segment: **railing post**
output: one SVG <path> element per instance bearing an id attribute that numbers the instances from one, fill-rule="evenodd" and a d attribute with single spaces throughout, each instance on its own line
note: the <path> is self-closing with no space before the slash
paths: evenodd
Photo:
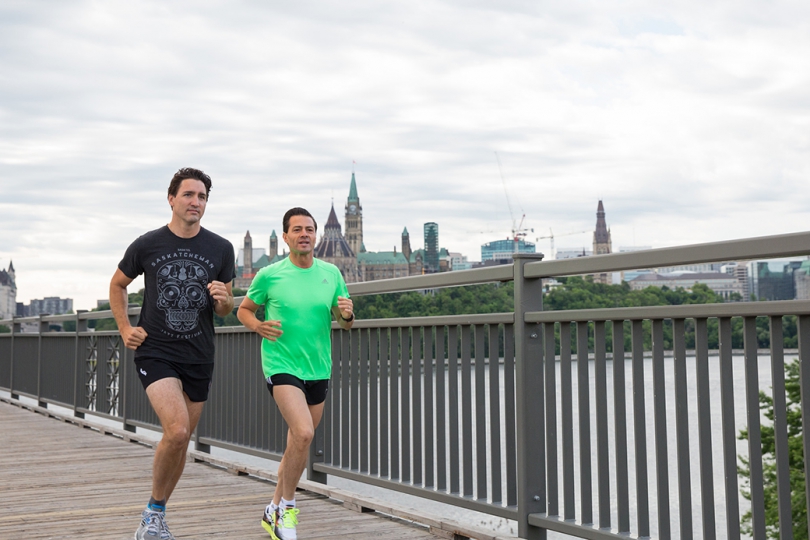
<path id="1" fill-rule="evenodd" d="M 11 351 L 10 374 L 10 381 L 9 385 L 10 393 L 12 399 L 19 400 L 19 395 L 14 392 L 14 376 L 15 354 L 15 335 L 21 332 L 21 324 L 12 317 L 11 338 Z"/>
<path id="2" fill-rule="evenodd" d="M 518 512 L 518 537 L 532 540 L 545 540 L 547 536 L 546 529 L 528 525 L 529 514 L 546 513 L 547 500 L 546 485 L 546 462 L 544 403 L 544 371 L 542 343 L 540 324 L 524 323 L 525 312 L 542 311 L 542 280 L 538 278 L 524 278 L 524 264 L 541 260 L 544 255 L 515 253 L 513 257 L 514 263 L 514 301 L 515 319 L 514 324 L 515 346 L 516 417 L 517 468 L 518 472 L 517 498 Z"/>
<path id="3" fill-rule="evenodd" d="M 80 373 L 82 354 L 81 340 L 80 333 L 87 331 L 87 320 L 79 318 L 81 314 L 89 310 L 77 310 L 76 316 L 75 339 L 74 374 L 74 386 L 73 409 L 73 413 L 75 417 L 82 418 L 85 416 L 83 412 L 78 411 L 79 396 L 80 388 Z"/>
<path id="4" fill-rule="evenodd" d="M 324 426 L 322 421 L 320 425 L 315 431 L 313 439 L 309 449 L 309 454 L 307 468 L 307 479 L 310 481 L 327 484 L 327 474 L 322 472 L 316 471 L 314 467 L 315 463 L 322 463 L 324 460 Z"/>
<path id="5" fill-rule="evenodd" d="M 120 330 L 118 330 L 119 334 L 119 386 L 118 391 L 119 409 L 119 413 L 122 419 L 123 430 L 134 433 L 136 432 L 136 426 L 128 423 L 127 380 L 131 371 L 129 367 L 129 359 L 131 358 L 134 367 L 134 352 L 126 348 L 121 335 Z M 197 450 L 210 453 L 210 447 L 205 449 L 203 444 L 199 442 L 199 422 L 194 434 L 195 447 Z M 132 326 L 136 326 L 139 319 L 139 315 L 129 314 L 129 308 L 136 306 L 138 304 L 128 304 L 128 315 L 129 321 Z"/>
<path id="6" fill-rule="evenodd" d="M 42 353 L 43 345 L 42 347 L 43 334 L 49 330 L 49 323 L 42 319 L 49 314 L 39 314 L 38 335 L 37 373 L 37 398 L 38 406 L 45 408 L 47 407 L 47 403 L 43 402 L 41 398 L 42 359 Z"/>

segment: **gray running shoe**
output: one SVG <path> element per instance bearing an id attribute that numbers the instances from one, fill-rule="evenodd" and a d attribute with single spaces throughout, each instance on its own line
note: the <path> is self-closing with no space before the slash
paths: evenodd
<path id="1" fill-rule="evenodd" d="M 160 540 L 176 540 L 170 531 L 165 519 L 165 513 L 158 513 L 159 519 L 161 525 Z"/>
<path id="2" fill-rule="evenodd" d="M 134 536 L 134 540 L 160 540 L 162 537 L 161 533 L 163 529 L 164 520 L 160 512 L 157 512 L 146 509 L 142 513 L 142 521 Z"/>

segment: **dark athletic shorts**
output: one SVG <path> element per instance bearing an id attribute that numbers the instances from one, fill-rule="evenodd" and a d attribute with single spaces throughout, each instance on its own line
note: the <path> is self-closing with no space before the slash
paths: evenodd
<path id="1" fill-rule="evenodd" d="M 291 385 L 301 389 L 305 396 L 308 405 L 316 405 L 324 402 L 327 396 L 329 379 L 305 381 L 289 374 L 282 373 L 273 375 L 267 379 L 267 383 L 268 389 L 273 396 L 273 386 Z"/>
<path id="2" fill-rule="evenodd" d="M 148 357 L 135 358 L 135 366 L 139 377 L 145 390 L 152 383 L 165 378 L 176 378 L 180 380 L 184 391 L 192 402 L 203 402 L 207 400 L 211 385 L 214 367 L 214 363 L 198 364 L 177 363 L 164 359 Z"/>

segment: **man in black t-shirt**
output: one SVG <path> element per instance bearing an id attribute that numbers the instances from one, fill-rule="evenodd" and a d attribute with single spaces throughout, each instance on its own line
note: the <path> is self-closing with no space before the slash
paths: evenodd
<path id="1" fill-rule="evenodd" d="M 233 246 L 229 241 L 201 227 L 200 221 L 205 211 L 211 186 L 211 178 L 198 169 L 184 168 L 175 173 L 168 190 L 168 201 L 173 213 L 168 225 L 142 235 L 129 246 L 110 283 L 110 305 L 125 347 L 135 350 L 135 367 L 152 406 L 159 418 L 163 429 L 163 436 L 156 449 L 153 467 L 151 499 L 142 514 L 141 524 L 135 534 L 135 540 L 173 540 L 165 521 L 166 503 L 183 472 L 188 444 L 198 422 L 210 388 L 214 358 L 213 312 L 223 317 L 233 311 L 232 282 L 235 274 Z M 127 313 L 127 286 L 141 273 L 145 281 L 143 304 L 137 326 L 131 326 Z"/>

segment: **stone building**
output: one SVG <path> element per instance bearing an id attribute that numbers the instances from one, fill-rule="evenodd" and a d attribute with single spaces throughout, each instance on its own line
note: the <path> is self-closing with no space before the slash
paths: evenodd
<path id="1" fill-rule="evenodd" d="M 17 289 L 15 279 L 16 274 L 13 266 L 13 262 L 10 261 L 7 270 L 0 270 L 0 319 L 8 319 L 13 318 L 16 314 L 17 308 L 16 297 Z"/>
<path id="2" fill-rule="evenodd" d="M 360 281 L 358 271 L 358 258 L 346 238 L 342 235 L 341 226 L 336 215 L 333 203 L 327 221 L 323 229 L 323 233 L 315 248 L 314 256 L 319 259 L 334 264 L 341 272 L 346 283 L 354 283 Z M 356 197 L 356 191 L 353 175 L 352 188 Z M 347 203 L 347 212 L 349 206 Z"/>

